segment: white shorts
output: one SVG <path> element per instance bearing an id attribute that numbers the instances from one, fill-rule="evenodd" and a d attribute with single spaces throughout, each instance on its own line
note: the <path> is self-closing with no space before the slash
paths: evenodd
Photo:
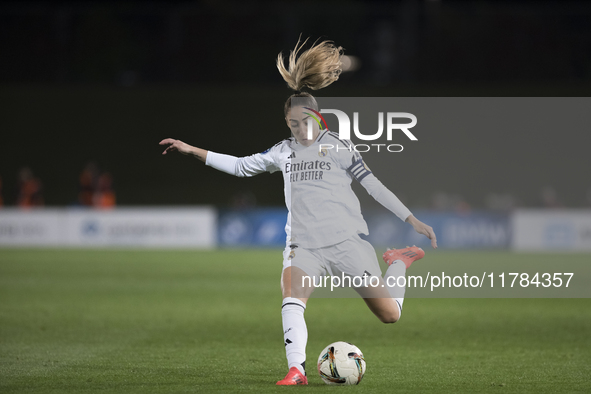
<path id="1" fill-rule="evenodd" d="M 381 276 L 381 270 L 377 258 L 375 250 L 372 245 L 355 234 L 346 240 L 334 245 L 318 248 L 310 249 L 299 247 L 292 248 L 288 245 L 283 252 L 283 269 L 292 266 L 300 268 L 310 277 L 322 277 L 326 275 L 335 276 L 341 276 L 342 274 L 353 277 L 358 276 Z"/>

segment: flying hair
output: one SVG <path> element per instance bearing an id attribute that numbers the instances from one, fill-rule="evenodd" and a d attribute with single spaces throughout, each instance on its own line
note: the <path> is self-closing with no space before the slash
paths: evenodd
<path id="1" fill-rule="evenodd" d="M 288 68 L 285 67 L 283 55 L 279 53 L 277 59 L 277 67 L 282 77 L 287 83 L 289 87 L 298 93 L 304 88 L 315 90 L 321 89 L 329 85 L 338 79 L 341 72 L 341 58 L 343 51 L 342 47 L 336 47 L 332 41 L 323 41 L 300 53 L 308 38 L 300 43 L 301 39 L 298 39 L 296 46 L 290 53 L 288 60 Z"/>

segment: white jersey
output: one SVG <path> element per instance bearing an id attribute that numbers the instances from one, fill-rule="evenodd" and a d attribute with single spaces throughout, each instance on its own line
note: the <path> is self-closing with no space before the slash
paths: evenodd
<path id="1" fill-rule="evenodd" d="M 390 192 L 379 182 L 364 163 L 360 154 L 352 149 L 351 141 L 338 139 L 338 134 L 326 130 L 321 132 L 315 142 L 307 147 L 296 142 L 294 138 L 283 140 L 264 152 L 240 158 L 208 152 L 206 164 L 226 172 L 239 176 L 251 176 L 264 172 L 283 172 L 285 200 L 288 211 L 286 229 L 288 245 L 295 245 L 307 248 L 317 248 L 336 244 L 347 239 L 356 233 L 368 234 L 367 225 L 361 213 L 359 201 L 351 187 L 353 177 L 361 182 L 376 199 L 404 220 L 410 215 L 410 211 Z M 329 144 L 335 147 L 330 149 L 320 149 L 320 144 Z"/>

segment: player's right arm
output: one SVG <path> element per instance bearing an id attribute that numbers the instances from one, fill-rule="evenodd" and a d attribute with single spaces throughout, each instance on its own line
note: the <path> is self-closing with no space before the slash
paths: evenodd
<path id="1" fill-rule="evenodd" d="M 185 155 L 190 155 L 195 157 L 204 162 L 206 162 L 208 151 L 200 148 L 194 147 L 179 140 L 168 138 L 163 140 L 158 144 L 163 145 L 168 145 L 162 153 L 164 156 L 168 153 L 177 151 Z"/>
<path id="2" fill-rule="evenodd" d="M 183 154 L 193 156 L 202 161 L 207 165 L 226 173 L 241 177 L 248 177 L 256 175 L 263 172 L 273 172 L 279 170 L 279 167 L 275 164 L 274 153 L 271 148 L 262 153 L 258 153 L 250 156 L 240 158 L 233 156 L 214 152 L 191 146 L 179 140 L 169 139 L 161 140 L 160 145 L 169 145 L 162 153 L 164 155 L 170 152 L 178 151 Z"/>

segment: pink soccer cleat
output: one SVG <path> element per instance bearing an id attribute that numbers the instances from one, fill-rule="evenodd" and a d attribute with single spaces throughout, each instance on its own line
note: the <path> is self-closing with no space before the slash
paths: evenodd
<path id="1" fill-rule="evenodd" d="M 420 259 L 424 257 L 425 253 L 421 248 L 414 246 L 412 247 L 407 247 L 403 249 L 395 249 L 387 250 L 383 255 L 383 260 L 390 266 L 394 261 L 399 260 L 403 261 L 407 270 L 413 262 Z"/>
<path id="2" fill-rule="evenodd" d="M 305 375 L 301 373 L 297 367 L 291 367 L 288 373 L 285 378 L 277 382 L 276 385 L 307 385 L 308 383 L 307 379 Z"/>

